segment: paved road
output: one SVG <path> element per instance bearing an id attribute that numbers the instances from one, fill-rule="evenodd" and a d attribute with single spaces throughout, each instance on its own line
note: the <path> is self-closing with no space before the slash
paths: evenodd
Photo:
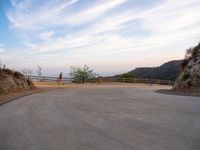
<path id="1" fill-rule="evenodd" d="M 147 87 L 92 87 L 88 88 L 63 89 L 30 95 L 4 105 L 0 107 L 0 150 L 200 150 L 200 98 L 166 95 L 152 92 L 157 88 Z"/>

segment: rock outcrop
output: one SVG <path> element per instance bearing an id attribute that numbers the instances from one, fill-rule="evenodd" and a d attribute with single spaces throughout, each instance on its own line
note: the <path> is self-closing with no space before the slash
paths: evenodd
<path id="1" fill-rule="evenodd" d="M 34 84 L 29 80 L 24 77 L 25 76 L 21 74 L 21 73 L 7 69 L 0 69 L 0 95 L 3 94 L 16 91 L 21 90 L 27 90 L 35 88 Z"/>
<path id="2" fill-rule="evenodd" d="M 177 79 L 174 85 L 174 89 L 194 88 L 199 89 L 200 89 L 200 43 L 195 47 L 187 50 L 187 51 L 185 60 L 182 63 L 182 70 Z"/>

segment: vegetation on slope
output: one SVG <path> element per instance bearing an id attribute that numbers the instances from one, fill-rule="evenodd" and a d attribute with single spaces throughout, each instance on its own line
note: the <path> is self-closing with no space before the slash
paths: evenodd
<path id="1" fill-rule="evenodd" d="M 20 90 L 24 90 L 33 89 L 35 87 L 32 82 L 24 77 L 24 75 L 19 72 L 8 69 L 0 69 L 0 95 L 3 94 L 16 91 Z"/>
<path id="2" fill-rule="evenodd" d="M 143 67 L 137 68 L 125 74 L 131 75 L 136 78 L 145 79 L 151 79 L 168 80 L 172 80 L 174 81 L 177 77 L 179 73 L 181 68 L 181 64 L 182 60 L 172 60 L 174 61 L 170 61 L 158 67 Z M 123 76 L 124 74 L 120 75 L 116 75 L 115 77 Z"/>
<path id="3" fill-rule="evenodd" d="M 200 90 L 200 42 L 198 45 L 194 47 L 189 49 L 186 51 L 186 55 L 184 61 L 182 63 L 182 70 L 174 85 L 174 89 L 187 88 L 199 88 Z"/>

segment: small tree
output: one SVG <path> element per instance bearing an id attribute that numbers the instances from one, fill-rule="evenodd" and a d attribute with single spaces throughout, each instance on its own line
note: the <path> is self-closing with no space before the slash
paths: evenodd
<path id="1" fill-rule="evenodd" d="M 36 71 L 39 77 L 40 76 L 41 78 L 42 74 L 42 67 L 39 65 L 37 65 L 37 67 Z"/>
<path id="2" fill-rule="evenodd" d="M 0 59 L 0 70 L 2 68 L 2 64 Z"/>
<path id="3" fill-rule="evenodd" d="M 72 79 L 73 82 L 82 83 L 86 83 L 88 81 L 94 80 L 97 76 L 97 74 L 93 73 L 93 70 L 92 70 L 87 66 L 85 64 L 83 68 L 73 66 L 72 65 L 71 70 L 69 74 Z"/>
<path id="4" fill-rule="evenodd" d="M 0 60 L 0 69 L 5 69 L 6 67 L 6 65 L 1 63 L 3 62 Z"/>
<path id="5" fill-rule="evenodd" d="M 25 75 L 30 76 L 32 76 L 33 72 L 34 71 L 28 68 L 25 68 L 20 71 Z"/>
<path id="6" fill-rule="evenodd" d="M 198 45 L 192 48 L 190 48 L 187 50 L 186 51 L 185 59 L 186 59 L 188 60 L 193 59 L 195 63 L 197 61 L 198 53 L 198 52 L 200 48 L 200 42 Z"/>
<path id="7" fill-rule="evenodd" d="M 182 62 L 181 64 L 182 66 L 182 70 L 184 70 L 184 69 L 187 65 L 190 60 L 193 59 L 194 62 L 198 61 L 197 60 L 197 58 L 199 54 L 198 55 L 200 47 L 200 42 L 198 45 L 192 48 L 187 49 L 186 51 L 185 58 Z"/>

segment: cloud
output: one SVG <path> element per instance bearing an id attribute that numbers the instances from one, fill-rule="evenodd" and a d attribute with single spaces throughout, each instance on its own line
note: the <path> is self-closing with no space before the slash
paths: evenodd
<path id="1" fill-rule="evenodd" d="M 5 50 L 3 47 L 6 45 L 4 44 L 0 44 L 0 53 L 4 52 Z"/>
<path id="2" fill-rule="evenodd" d="M 99 21 L 92 23 L 85 32 L 76 33 L 74 36 L 78 36 L 79 38 L 82 36 L 88 35 L 87 37 L 94 41 L 100 37 L 94 34 L 103 33 L 107 34 L 107 32 L 122 30 L 132 30 L 130 29 L 139 30 L 148 31 L 152 33 L 150 40 L 156 40 L 156 38 L 165 38 L 169 36 L 168 40 L 175 35 L 183 35 L 187 32 L 186 27 L 189 29 L 194 28 L 193 32 L 198 33 L 199 17 L 200 17 L 199 8 L 199 4 L 197 0 L 187 1 L 182 2 L 169 0 L 155 7 L 150 8 L 145 10 L 141 9 L 142 10 L 134 9 L 125 11 L 121 13 L 117 13 L 113 15 L 105 16 L 103 18 L 99 17 L 101 15 L 110 9 L 119 5 L 127 1 L 124 0 L 117 0 L 115 1 L 104 1 L 98 2 L 86 8 L 72 14 L 64 17 L 60 14 L 55 13 L 52 17 L 51 15 L 52 21 L 55 17 L 59 25 L 61 22 L 79 24 L 98 17 Z M 38 19 L 31 21 L 38 26 L 42 26 L 41 20 L 40 16 L 44 15 L 44 19 L 42 19 L 45 23 L 49 19 L 48 14 L 52 14 L 50 13 L 62 10 L 66 8 L 65 5 L 69 6 L 69 0 L 68 3 L 60 3 L 52 8 L 48 8 L 51 4 L 40 8 L 45 8 L 40 11 L 36 11 L 36 14 L 30 12 L 29 15 L 33 14 L 37 17 L 26 16 Z M 52 31 L 47 32 L 40 33 L 40 37 L 44 39 L 51 37 L 55 33 Z M 73 42 L 66 42 L 66 44 L 62 44 L 65 43 L 61 40 L 70 40 L 65 38 L 59 37 L 57 41 L 55 38 L 55 43 L 60 43 L 60 45 L 68 45 Z M 77 38 L 73 36 L 73 32 L 70 41 L 76 42 Z M 134 26 L 127 28 L 126 22 L 128 22 Z M 146 41 L 150 38 L 148 36 L 141 40 Z M 138 35 L 132 35 L 132 39 L 137 38 Z M 70 4 L 77 2 L 75 1 L 70 1 Z M 21 8 L 26 9 L 20 5 L 18 9 Z M 51 10 L 51 12 L 46 11 L 47 9 Z M 19 16 L 23 16 L 26 14 L 21 14 Z M 28 5 L 26 0 L 24 6 L 25 4 Z M 133 23 L 138 22 L 138 25 Z M 105 35 L 102 36 L 106 39 Z M 113 34 L 119 34 L 118 32 Z M 27 27 L 29 26 L 25 24 Z"/>
<path id="3" fill-rule="evenodd" d="M 84 10 L 82 10 L 76 14 L 75 14 L 68 18 L 66 20 L 67 23 L 76 24 L 84 23 L 92 20 L 95 19 L 106 12 L 107 11 L 121 4 L 122 4 L 128 0 L 116 0 L 114 1 L 101 1 L 97 3 L 96 4 L 89 7 Z"/>
<path id="4" fill-rule="evenodd" d="M 200 17 L 200 13 L 199 8 L 200 4 L 194 3 L 198 1 L 193 0 L 188 2 L 180 3 L 173 1 L 167 1 L 155 7 L 150 8 L 146 10 L 128 10 L 122 13 L 118 13 L 103 18 L 99 17 L 99 21 L 95 22 L 86 29 L 82 31 L 73 33 L 69 36 L 53 39 L 53 42 L 48 43 L 44 43 L 40 45 L 35 45 L 34 50 L 43 51 L 56 51 L 65 49 L 67 51 L 80 51 L 80 53 L 87 51 L 95 51 L 96 53 L 107 52 L 107 53 L 117 51 L 115 52 L 131 51 L 148 50 L 150 48 L 164 47 L 168 45 L 172 45 L 176 42 L 180 42 L 190 40 L 192 39 L 200 33 L 200 21 L 197 19 Z M 140 37 L 137 33 L 133 34 L 138 31 L 143 32 L 144 36 Z M 131 32 L 127 36 L 121 35 L 122 32 Z M 148 31 L 150 34 L 148 35 Z"/>
<path id="5" fill-rule="evenodd" d="M 4 49 L 0 48 L 0 53 L 4 52 Z"/>
<path id="6" fill-rule="evenodd" d="M 11 28 L 17 28 L 29 30 L 41 29 L 47 27 L 51 25 L 57 26 L 66 25 L 76 25 L 82 23 L 86 23 L 91 20 L 95 19 L 109 10 L 127 1 L 128 0 L 101 1 L 98 1 L 94 4 L 92 6 L 88 6 L 88 7 L 79 11 L 76 11 L 71 14 L 67 13 L 67 9 L 70 5 L 74 4 L 79 1 L 77 0 L 67 0 L 49 1 L 40 6 L 41 5 L 37 5 L 32 1 L 34 0 L 24 0 L 21 2 L 17 4 L 15 0 L 12 0 L 12 4 L 14 8 L 14 10 L 9 11 L 6 13 L 8 18 L 11 23 Z"/>
<path id="7" fill-rule="evenodd" d="M 53 36 L 55 33 L 55 32 L 51 30 L 52 31 L 42 32 L 39 36 L 40 38 L 46 40 Z"/>
<path id="8" fill-rule="evenodd" d="M 56 63 L 68 61 L 75 64 L 77 60 L 84 63 L 91 60 L 97 63 L 103 63 L 101 57 L 106 58 L 107 62 L 120 64 L 120 61 L 126 61 L 130 63 L 133 61 L 142 61 L 135 56 L 140 56 L 146 59 L 151 58 L 149 61 L 155 62 L 156 60 L 161 61 L 161 55 L 165 55 L 165 59 L 181 58 L 184 53 L 184 49 L 197 43 L 200 38 L 200 4 L 199 0 L 192 0 L 188 1 L 178 0 L 171 0 L 155 1 L 152 5 L 146 4 L 148 7 L 144 4 L 139 7 L 130 0 L 114 0 L 116 1 L 97 0 L 92 3 L 81 3 L 81 1 L 75 0 L 66 1 L 62 0 L 52 1 L 44 1 L 38 5 L 32 0 L 23 0 L 19 3 L 13 0 L 12 4 L 14 8 L 6 12 L 8 18 L 14 31 L 27 34 L 29 38 L 24 38 L 23 45 L 25 42 L 26 49 L 25 53 L 32 59 L 31 56 L 40 57 L 39 60 L 45 59 L 41 57 L 43 56 L 52 60 L 63 57 L 63 60 L 56 61 Z M 30 57 L 27 53 L 31 53 Z M 46 63 L 50 63 L 47 59 Z M 146 55 L 150 53 L 152 55 Z"/>
<path id="9" fill-rule="evenodd" d="M 11 2 L 13 7 L 14 8 L 6 12 L 7 17 L 8 19 L 11 23 L 11 28 L 17 28 L 29 30 L 41 29 L 57 22 L 60 15 L 63 11 L 64 9 L 77 2 L 79 0 L 68 0 L 48 1 L 44 2 L 46 3 L 41 4 L 40 5 L 41 1 L 35 0 L 36 1 L 30 0 L 23 0 L 17 3 L 15 0 L 11 0 Z"/>

